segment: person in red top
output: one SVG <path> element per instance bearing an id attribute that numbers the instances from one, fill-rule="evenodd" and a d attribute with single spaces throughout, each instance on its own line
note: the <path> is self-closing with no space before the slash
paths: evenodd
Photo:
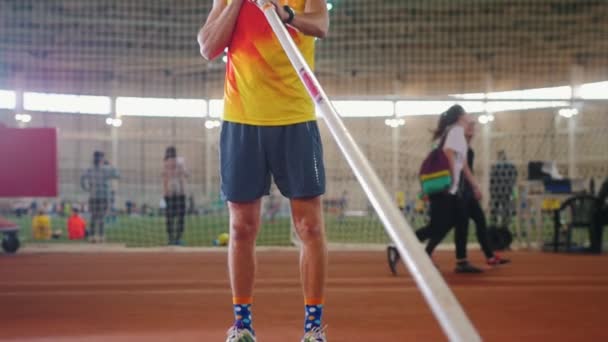
<path id="1" fill-rule="evenodd" d="M 68 235 L 70 240 L 81 240 L 85 238 L 86 221 L 80 216 L 77 208 L 73 208 L 72 214 L 68 220 Z"/>

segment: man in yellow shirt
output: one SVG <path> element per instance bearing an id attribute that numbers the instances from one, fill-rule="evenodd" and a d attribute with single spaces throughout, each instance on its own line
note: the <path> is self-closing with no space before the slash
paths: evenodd
<path id="1" fill-rule="evenodd" d="M 325 176 L 320 135 L 316 122 L 315 107 L 262 12 L 253 1 L 246 0 L 214 0 L 213 8 L 198 35 L 201 53 L 208 61 L 215 58 L 228 48 L 224 97 L 224 113 L 220 144 L 221 192 L 229 207 L 230 217 L 229 269 L 233 298 L 235 321 L 228 333 L 227 342 L 248 342 L 255 341 L 251 312 L 255 266 L 255 242 L 260 226 L 260 210 L 261 196 L 268 195 L 272 177 L 283 195 L 290 199 L 293 219 L 298 234 L 302 242 L 301 265 L 305 303 L 304 342 L 323 342 L 327 340 L 321 326 L 327 259 L 326 241 L 320 196 L 325 193 Z M 329 19 L 326 0 L 275 0 L 273 5 L 309 65 L 314 68 L 314 37 L 323 38 L 328 33 Z"/>

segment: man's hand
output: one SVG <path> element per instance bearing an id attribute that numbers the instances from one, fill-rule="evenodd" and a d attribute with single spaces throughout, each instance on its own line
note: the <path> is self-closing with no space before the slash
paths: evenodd
<path id="1" fill-rule="evenodd" d="M 286 10 L 285 12 L 284 6 L 280 4 L 278 0 L 249 0 L 255 4 L 262 10 L 262 5 L 266 2 L 267 2 L 271 3 L 274 7 L 276 12 L 281 20 L 282 21 L 284 22 L 289 19 L 289 14 Z"/>
<path id="2" fill-rule="evenodd" d="M 476 183 L 473 187 L 473 189 L 476 200 L 480 201 L 482 198 L 482 193 L 478 185 Z"/>
<path id="3" fill-rule="evenodd" d="M 304 12 L 298 13 L 289 25 L 306 35 L 321 38 L 325 38 L 328 32 L 329 26 L 329 17 L 326 0 L 307 0 Z M 289 14 L 281 4 L 279 0 L 249 0 L 257 5 L 261 10 L 264 3 L 271 3 L 275 8 L 275 10 L 281 20 L 284 22 L 289 19 Z"/>
<path id="4" fill-rule="evenodd" d="M 281 20 L 282 21 L 284 22 L 289 19 L 289 14 L 284 8 L 284 6 L 277 2 L 279 1 L 275 0 L 271 0 L 271 1 L 273 4 L 277 13 Z"/>

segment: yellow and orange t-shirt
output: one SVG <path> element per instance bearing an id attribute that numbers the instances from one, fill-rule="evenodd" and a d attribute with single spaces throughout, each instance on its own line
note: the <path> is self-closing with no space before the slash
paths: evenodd
<path id="1" fill-rule="evenodd" d="M 307 92 L 261 10 L 250 1 L 244 1 L 235 26 L 232 39 L 228 49 L 228 60 L 226 68 L 226 78 L 224 96 L 224 121 L 261 126 L 276 126 L 293 124 L 315 120 L 315 107 Z M 314 37 L 308 36 L 288 26 L 289 32 L 309 65 L 314 69 Z M 306 0 L 280 0 L 281 4 L 288 4 L 297 13 L 303 13 Z"/>

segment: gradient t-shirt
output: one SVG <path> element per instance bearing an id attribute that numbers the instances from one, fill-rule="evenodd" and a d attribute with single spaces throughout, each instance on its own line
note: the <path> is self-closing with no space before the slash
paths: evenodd
<path id="1" fill-rule="evenodd" d="M 228 56 L 224 96 L 224 121 L 261 126 L 276 126 L 293 124 L 315 120 L 315 107 L 261 10 L 249 0 L 245 0 L 239 14 L 228 49 Z M 310 67 L 314 69 L 314 37 L 305 35 L 288 26 L 289 33 L 299 48 Z M 296 13 L 303 13 L 306 0 L 283 0 L 279 3 L 290 5 Z"/>

